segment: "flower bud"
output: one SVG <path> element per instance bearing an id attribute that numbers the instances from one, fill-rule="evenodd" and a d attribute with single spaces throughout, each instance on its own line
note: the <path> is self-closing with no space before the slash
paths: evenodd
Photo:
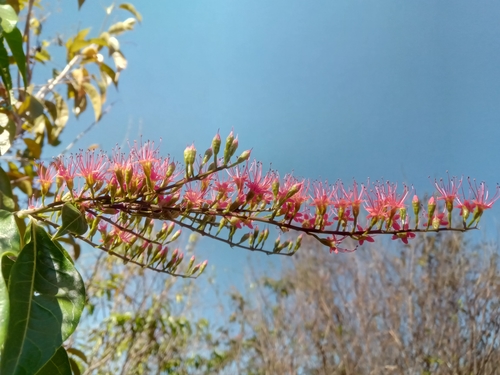
<path id="1" fill-rule="evenodd" d="M 440 226 L 441 222 L 439 217 L 437 215 L 432 218 L 432 227 L 436 230 L 438 230 Z"/>
<path id="2" fill-rule="evenodd" d="M 215 159 L 220 151 L 221 139 L 218 131 L 217 133 L 213 139 L 212 142 L 212 146 L 214 157 Z"/>
<path id="3" fill-rule="evenodd" d="M 190 166 L 194 164 L 196 157 L 196 150 L 194 144 L 194 143 L 190 146 L 186 147 L 186 148 L 184 152 L 184 160 L 185 164 Z"/>
<path id="4" fill-rule="evenodd" d="M 301 245 L 302 240 L 303 236 L 303 234 L 300 234 L 297 238 L 295 244 L 294 251 L 293 251 L 294 253 L 297 252 Z"/>
<path id="5" fill-rule="evenodd" d="M 213 151 L 211 147 L 206 150 L 204 157 L 202 161 L 202 165 L 205 165 L 211 158 L 213 154 Z"/>
<path id="6" fill-rule="evenodd" d="M 236 137 L 233 141 L 230 148 L 230 157 L 232 157 L 236 151 L 238 147 L 239 143 L 238 141 L 238 137 Z"/>
<path id="7" fill-rule="evenodd" d="M 195 260 L 195 256 L 193 255 L 190 259 L 187 270 L 187 273 L 189 273 L 189 272 L 193 266 Z"/>
<path id="8" fill-rule="evenodd" d="M 169 242 L 172 242 L 179 238 L 179 237 L 181 234 L 181 229 L 180 229 L 176 231 L 172 236 Z"/>
<path id="9" fill-rule="evenodd" d="M 436 207 L 436 205 L 434 197 L 433 196 L 429 199 L 428 204 L 428 213 L 429 217 L 432 217 L 434 214 Z"/>
<path id="10" fill-rule="evenodd" d="M 233 144 L 234 138 L 233 131 L 231 131 L 231 132 L 227 138 L 226 141 L 224 153 L 224 165 L 225 165 L 229 162 L 231 155 L 231 149 Z"/>
<path id="11" fill-rule="evenodd" d="M 251 150 L 247 150 L 243 152 L 242 153 L 239 157 L 238 156 L 237 163 L 241 163 L 249 159 L 251 152 Z"/>
<path id="12" fill-rule="evenodd" d="M 200 276 L 204 271 L 208 263 L 208 260 L 205 260 L 201 265 L 200 267 L 198 276 Z"/>

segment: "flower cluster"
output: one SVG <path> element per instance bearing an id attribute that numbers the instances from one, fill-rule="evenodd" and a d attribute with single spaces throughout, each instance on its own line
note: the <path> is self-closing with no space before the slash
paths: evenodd
<path id="1" fill-rule="evenodd" d="M 348 237 L 361 246 L 365 241 L 372 242 L 377 235 L 388 234 L 394 239 L 407 243 L 417 232 L 448 230 L 464 231 L 476 227 L 484 211 L 490 208 L 500 196 L 500 187 L 491 198 L 484 183 L 450 176 L 446 181 L 434 181 L 435 193 L 424 203 L 409 186 L 383 181 L 346 184 L 339 180 L 332 184 L 325 181 L 311 181 L 287 174 L 282 177 L 274 170 L 264 170 L 262 163 L 250 160 L 251 150 L 245 151 L 235 159 L 239 139 L 231 132 L 223 146 L 219 133 L 215 136 L 210 147 L 199 157 L 194 144 L 184 150 L 184 168 L 170 159 L 161 157 L 154 142 L 135 143 L 125 155 L 118 147 L 110 157 L 96 151 L 84 151 L 66 158 L 58 158 L 46 167 L 41 163 L 38 169 L 42 205 L 23 212 L 57 226 L 54 219 L 65 204 L 71 203 L 83 213 L 90 230 L 80 237 L 93 245 L 133 262 L 164 272 L 175 274 L 183 259 L 183 254 L 176 248 L 170 252 L 171 244 L 180 236 L 183 227 L 239 248 L 271 254 L 293 255 L 299 248 L 304 234 L 314 237 L 333 252 L 352 251 L 357 248 L 346 249 L 340 244 Z M 183 274 L 190 276 L 203 271 L 207 262 L 195 265 L 192 257 Z M 289 234 L 284 241 L 279 237 L 269 246 L 267 241 L 272 227 Z M 93 239 L 96 233 L 100 233 L 100 243 L 96 244 Z M 163 222 L 162 228 L 155 228 L 154 222 Z M 49 196 L 54 199 L 49 205 L 45 201 Z"/>

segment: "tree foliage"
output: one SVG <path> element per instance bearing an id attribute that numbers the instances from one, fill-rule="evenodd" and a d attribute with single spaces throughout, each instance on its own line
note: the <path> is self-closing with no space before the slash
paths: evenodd
<path id="1" fill-rule="evenodd" d="M 476 229 L 482 215 L 500 196 L 500 187 L 491 198 L 484 183 L 469 182 L 468 194 L 459 192 L 463 179 L 434 182 L 437 192 L 423 205 L 416 195 L 410 204 L 405 203 L 411 189 L 387 182 L 346 185 L 298 179 L 288 173 L 282 180 L 276 171 L 263 172 L 259 162 L 249 162 L 250 149 L 237 156 L 238 138 L 231 132 L 223 145 L 218 133 L 202 157 L 192 144 L 184 152 L 184 166 L 160 156 L 153 143 L 135 144 L 128 156 L 117 150 L 111 158 L 89 149 L 66 159 L 61 155 L 48 165 L 35 161 L 47 153 L 45 146 L 57 146 L 67 125 L 91 107 L 96 124 L 103 116 L 109 87 L 118 85 L 120 74 L 128 66 L 118 39 L 143 18 L 132 4 L 124 3 L 104 9 L 104 17 L 116 12 L 127 17 L 94 35 L 88 27 L 53 43 L 42 39 L 43 7 L 41 0 L 9 0 L 0 2 L 0 153 L 3 159 L 0 171 L 0 373 L 4 374 L 152 374 L 271 373 L 366 374 L 408 371 L 416 373 L 494 373 L 499 363 L 500 310 L 497 253 L 471 248 L 458 233 Z M 186 262 L 181 248 L 170 249 L 181 234 L 181 227 L 237 248 L 274 255 L 296 256 L 292 267 L 286 265 L 280 277 L 258 279 L 259 298 L 234 292 L 227 324 L 217 328 L 202 315 L 199 304 L 203 297 L 193 284 L 180 283 L 170 276 L 197 278 L 205 269 L 207 261 L 196 264 L 194 255 Z M 332 252 L 347 252 L 381 234 L 408 245 L 394 254 L 389 250 L 364 254 L 365 263 L 353 263 L 351 257 L 330 262 L 316 246 L 322 244 Z M 51 61 L 54 47 L 64 49 L 64 66 L 43 78 L 44 69 L 34 69 Z M 81 241 L 103 251 L 95 260 L 80 259 Z M 284 234 L 270 241 L 270 227 Z M 418 232 L 435 235 L 414 239 Z M 90 270 L 82 278 L 78 269 Z M 77 0 L 79 9 L 86 2 Z"/>

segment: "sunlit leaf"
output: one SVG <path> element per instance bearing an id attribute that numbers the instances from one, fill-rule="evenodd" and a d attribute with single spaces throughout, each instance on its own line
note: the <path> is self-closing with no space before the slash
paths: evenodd
<path id="1" fill-rule="evenodd" d="M 12 88 L 12 81 L 9 67 L 10 63 L 8 54 L 3 42 L 5 38 L 1 37 L 0 40 L 0 76 L 6 89 L 8 93 L 8 99 L 10 103 L 10 91 Z"/>
<path id="2" fill-rule="evenodd" d="M 26 59 L 23 48 L 23 37 L 20 30 L 16 26 L 11 33 L 4 34 L 5 39 L 13 55 L 17 65 L 23 81 L 25 89 L 27 85 L 26 68 Z"/>
<path id="3" fill-rule="evenodd" d="M 113 69 L 107 65 L 103 63 L 101 63 L 100 66 L 101 73 L 105 74 L 108 78 L 109 77 L 116 87 L 117 85 L 116 75 Z"/>
<path id="4" fill-rule="evenodd" d="M 16 129 L 16 125 L 6 114 L 0 113 L 0 156 L 5 154 L 11 147 L 15 137 Z"/>
<path id="5" fill-rule="evenodd" d="M 44 107 L 43 103 L 34 96 L 30 95 L 31 94 L 26 94 L 25 100 L 18 109 L 18 113 L 27 115 L 33 123 L 38 117 L 44 114 L 45 107 Z"/>
<path id="6" fill-rule="evenodd" d="M 81 359 L 84 363 L 88 363 L 88 360 L 86 356 L 81 350 L 71 347 L 67 349 L 67 351 L 68 353 L 76 356 Z"/>
<path id="7" fill-rule="evenodd" d="M 11 5 L 18 15 L 22 7 L 19 0 L 6 0 L 1 2 L 7 4 Z M 22 0 L 25 1 L 27 0 Z"/>
<path id="8" fill-rule="evenodd" d="M 118 72 L 119 71 L 126 69 L 127 65 L 127 61 L 121 51 L 115 51 L 114 53 L 113 51 L 112 57 Z"/>
<path id="9" fill-rule="evenodd" d="M 70 363 L 69 358 L 65 349 L 61 346 L 45 365 L 35 375 L 72 375 L 72 369 Z"/>
<path id="10" fill-rule="evenodd" d="M 86 28 L 79 31 L 74 38 L 75 41 L 80 40 L 84 40 L 86 36 L 87 36 L 90 31 L 90 28 Z"/>
<path id="11" fill-rule="evenodd" d="M 57 119 L 55 120 L 55 124 L 59 127 L 64 127 L 66 124 L 69 118 L 69 112 L 68 107 L 62 96 L 55 92 L 53 93 L 55 100 L 56 98 Z"/>
<path id="12" fill-rule="evenodd" d="M 66 202 L 63 207 L 61 214 L 62 220 L 62 224 L 54 235 L 53 238 L 55 239 L 69 232 L 81 235 L 85 234 L 88 229 L 88 225 L 86 220 L 82 212 L 80 212 L 76 206 L 69 202 Z"/>
<path id="13" fill-rule="evenodd" d="M 35 56 L 35 60 L 39 62 L 44 63 L 51 60 L 51 56 L 46 49 L 42 49 L 42 50 L 36 52 L 34 58 Z"/>
<path id="14" fill-rule="evenodd" d="M 4 33 L 9 33 L 13 31 L 18 21 L 18 17 L 15 10 L 11 6 L 7 4 L 2 4 L 4 5 L 0 5 L 0 25 L 3 30 Z"/>
<path id="15" fill-rule="evenodd" d="M 70 357 L 69 356 L 70 366 L 71 364 L 71 369 L 73 373 L 73 375 L 81 375 L 81 371 L 79 366 L 77 362 L 74 358 Z"/>
<path id="16" fill-rule="evenodd" d="M 133 5 L 129 3 L 123 3 L 119 5 L 119 8 L 126 10 L 133 14 L 137 19 L 140 22 L 142 22 L 142 15 L 135 9 L 134 5 Z"/>
<path id="17" fill-rule="evenodd" d="M 75 40 L 71 45 L 68 51 L 68 52 L 73 54 L 74 53 L 78 52 L 81 49 L 90 45 L 91 43 L 91 41 L 87 40 Z"/>
<path id="18" fill-rule="evenodd" d="M 79 321 L 85 300 L 85 293 L 83 281 L 74 266 L 53 242 L 43 228 L 39 227 L 32 222 L 30 232 L 31 239 L 19 253 L 16 263 L 12 266 L 9 282 L 10 316 L 5 344 L 1 356 L 2 360 L 0 370 L 2 374 L 35 374 L 40 369 L 51 359 L 62 344 L 74 331 Z"/>
<path id="19" fill-rule="evenodd" d="M 75 115 L 77 117 L 86 110 L 87 106 L 87 100 L 85 95 L 80 95 L 76 97 L 74 101 L 74 105 L 73 112 Z"/>
<path id="20" fill-rule="evenodd" d="M 100 119 L 102 111 L 102 105 L 100 93 L 98 91 L 94 86 L 87 82 L 83 82 L 83 87 L 85 91 L 89 97 L 95 114 L 95 120 L 97 121 Z"/>
<path id="21" fill-rule="evenodd" d="M 24 138 L 23 140 L 27 147 L 30 153 L 31 157 L 35 158 L 36 159 L 40 158 L 41 153 L 42 149 L 41 150 L 41 145 L 34 140 L 29 138 Z"/>
<path id="22" fill-rule="evenodd" d="M 118 22 L 112 25 L 108 30 L 109 33 L 118 35 L 126 31 L 133 30 L 133 28 L 136 22 L 136 18 L 129 18 L 122 22 Z"/>
<path id="23" fill-rule="evenodd" d="M 2 347 L 6 337 L 9 318 L 9 299 L 7 286 L 8 284 L 8 278 L 13 261 L 6 257 L 9 255 L 17 256 L 20 248 L 20 238 L 15 219 L 13 214 L 4 210 L 0 210 L 0 284 L 0 347 Z"/>
<path id="24" fill-rule="evenodd" d="M 0 209 L 10 211 L 14 211 L 16 207 L 15 208 L 15 203 L 13 197 L 12 189 L 9 177 L 4 170 L 0 166 Z"/>

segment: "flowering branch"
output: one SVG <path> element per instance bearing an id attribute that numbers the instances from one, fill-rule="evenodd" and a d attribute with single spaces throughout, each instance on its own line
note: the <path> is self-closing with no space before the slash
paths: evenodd
<path id="1" fill-rule="evenodd" d="M 221 157 L 221 139 L 218 133 L 203 156 L 198 156 L 193 144 L 184 150 L 184 167 L 181 172 L 178 164 L 168 158 L 162 158 L 153 142 L 135 143 L 127 155 L 116 148 L 111 158 L 93 151 L 81 152 L 68 158 L 58 158 L 47 167 L 40 162 L 38 172 L 42 204 L 17 213 L 49 223 L 60 232 L 70 232 L 90 244 L 122 259 L 148 268 L 178 276 L 197 277 L 206 267 L 206 261 L 195 266 L 193 256 L 182 273 L 177 272 L 185 255 L 177 248 L 170 252 L 170 247 L 179 237 L 183 228 L 245 250 L 290 256 L 299 249 L 304 234 L 311 236 L 335 253 L 356 251 L 357 245 L 351 249 L 342 248 L 342 242 L 349 238 L 361 246 L 365 241 L 372 242 L 377 235 L 388 235 L 407 244 L 418 232 L 467 231 L 476 228 L 482 215 L 500 196 L 500 186 L 496 188 L 495 194 L 490 198 L 485 183 L 468 179 L 467 195 L 462 186 L 463 179 L 448 176 L 448 181 L 434 181 L 436 191 L 424 206 L 414 193 L 411 203 L 406 203 L 410 190 L 405 184 L 400 190 L 395 183 L 378 181 L 359 185 L 355 180 L 349 187 L 339 180 L 333 183 L 300 179 L 288 174 L 281 178 L 276 171 L 263 172 L 262 163 L 249 161 L 251 150 L 247 150 L 234 160 L 239 141 L 232 133 L 227 137 Z M 65 212 L 79 212 L 85 225 L 80 234 L 65 224 Z M 283 241 L 279 235 L 270 246 L 267 242 L 272 227 L 291 234 Z M 451 224 L 456 214 L 461 216 L 461 224 L 455 227 Z M 93 237 L 100 233 L 100 243 L 94 242 Z M 155 228 L 154 222 L 163 222 L 161 228 Z M 51 203 L 45 204 L 47 197 L 54 198 Z M 62 219 L 62 226 L 56 223 Z"/>

